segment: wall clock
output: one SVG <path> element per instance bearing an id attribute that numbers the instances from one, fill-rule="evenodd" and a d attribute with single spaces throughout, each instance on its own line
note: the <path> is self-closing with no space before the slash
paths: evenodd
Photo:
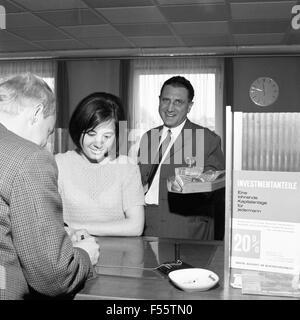
<path id="1" fill-rule="evenodd" d="M 250 98 L 256 105 L 261 106 L 268 106 L 272 104 L 277 100 L 279 93 L 279 87 L 275 80 L 269 77 L 259 77 L 252 83 L 249 90 L 249 94 Z"/>

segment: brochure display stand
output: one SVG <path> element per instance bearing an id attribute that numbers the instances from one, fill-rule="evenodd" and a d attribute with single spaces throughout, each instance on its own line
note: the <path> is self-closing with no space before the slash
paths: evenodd
<path id="1" fill-rule="evenodd" d="M 225 241 L 225 285 L 241 290 L 243 294 L 256 294 L 282 296 L 300 297 L 300 284 L 299 280 L 300 260 L 300 173 L 299 167 L 300 145 L 297 137 L 300 118 L 299 114 L 280 114 L 275 116 L 270 114 L 256 115 L 239 112 L 231 112 L 231 108 L 227 106 L 226 115 L 227 124 L 226 147 L 226 210 Z M 290 126 L 283 126 L 283 130 L 291 130 L 290 133 L 278 132 L 282 117 Z M 288 136 L 288 140 L 284 141 L 284 136 Z"/>

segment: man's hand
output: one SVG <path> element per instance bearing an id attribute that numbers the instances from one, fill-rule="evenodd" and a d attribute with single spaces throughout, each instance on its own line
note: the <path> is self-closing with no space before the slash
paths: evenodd
<path id="1" fill-rule="evenodd" d="M 81 240 L 78 241 L 72 244 L 74 245 L 72 246 L 80 248 L 86 251 L 88 254 L 90 258 L 92 265 L 96 265 L 99 257 L 100 251 L 99 245 L 94 237 L 89 236 L 88 238 Z"/>
<path id="2" fill-rule="evenodd" d="M 69 227 L 65 227 L 65 229 L 71 239 L 71 240 L 73 243 L 73 244 L 78 241 L 85 239 L 91 236 L 86 229 L 76 229 Z"/>

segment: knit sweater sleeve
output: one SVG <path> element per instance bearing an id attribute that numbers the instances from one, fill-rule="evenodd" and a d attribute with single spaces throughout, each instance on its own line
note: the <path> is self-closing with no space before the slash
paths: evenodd
<path id="1" fill-rule="evenodd" d="M 129 208 L 140 205 L 144 205 L 145 204 L 144 195 L 143 189 L 141 181 L 141 176 L 140 171 L 138 165 L 133 164 L 129 164 L 128 167 L 128 173 L 125 178 L 123 182 L 122 189 L 123 199 L 123 209 L 125 213 Z"/>

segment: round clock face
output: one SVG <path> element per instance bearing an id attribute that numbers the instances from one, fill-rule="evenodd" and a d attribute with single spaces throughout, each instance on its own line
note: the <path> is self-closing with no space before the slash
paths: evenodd
<path id="1" fill-rule="evenodd" d="M 275 102 L 277 100 L 279 93 L 279 88 L 276 82 L 272 78 L 266 77 L 260 77 L 253 82 L 250 87 L 249 94 L 251 99 L 256 105 L 263 106 L 268 106 Z"/>

